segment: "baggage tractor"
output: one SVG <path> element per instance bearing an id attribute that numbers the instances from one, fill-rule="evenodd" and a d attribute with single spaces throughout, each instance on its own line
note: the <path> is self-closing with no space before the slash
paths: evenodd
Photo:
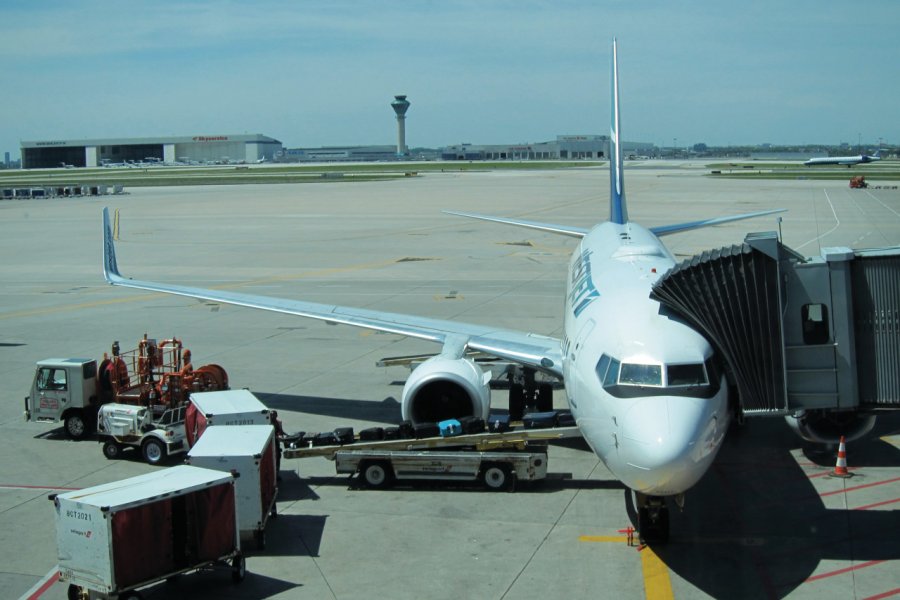
<path id="1" fill-rule="evenodd" d="M 338 441 L 341 445 L 350 444 L 354 442 L 354 429 L 351 427 L 342 427 L 334 429 L 334 433 Z"/>
<path id="2" fill-rule="evenodd" d="M 417 439 L 436 437 L 440 437 L 440 429 L 436 423 L 420 423 L 413 426 L 415 437 Z"/>
<path id="3" fill-rule="evenodd" d="M 462 433 L 462 429 L 460 421 L 456 419 L 450 419 L 439 422 L 438 425 L 441 437 L 449 437 L 459 435 Z"/>
<path id="4" fill-rule="evenodd" d="M 463 434 L 474 434 L 483 433 L 486 429 L 484 418 L 473 416 L 468 416 L 459 418 Z"/>
<path id="5" fill-rule="evenodd" d="M 371 428 L 364 429 L 359 432 L 359 437 L 360 441 L 378 441 L 386 439 L 385 436 L 385 429 L 381 427 L 375 427 Z"/>
<path id="6" fill-rule="evenodd" d="M 526 429 L 548 428 L 555 427 L 557 422 L 557 415 L 556 411 L 551 411 L 547 412 L 526 413 L 523 418 L 523 424 Z"/>
<path id="7" fill-rule="evenodd" d="M 490 432 L 495 433 L 510 431 L 510 416 L 502 414 L 491 414 L 489 417 L 488 424 Z"/>

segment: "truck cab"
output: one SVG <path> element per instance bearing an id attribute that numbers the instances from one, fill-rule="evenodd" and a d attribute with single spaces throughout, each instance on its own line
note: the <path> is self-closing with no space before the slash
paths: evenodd
<path id="1" fill-rule="evenodd" d="M 25 420 L 54 423 L 63 422 L 67 435 L 74 439 L 82 439 L 92 431 L 96 422 L 96 413 L 100 402 L 97 386 L 97 364 L 95 359 L 75 358 L 52 358 L 37 362 L 34 378 L 29 396 L 25 398 Z"/>

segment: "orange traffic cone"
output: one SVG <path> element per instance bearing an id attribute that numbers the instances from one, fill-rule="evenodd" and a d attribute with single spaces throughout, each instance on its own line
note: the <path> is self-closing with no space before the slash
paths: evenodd
<path id="1" fill-rule="evenodd" d="M 852 474 L 848 471 L 846 459 L 846 453 L 845 440 L 844 436 L 841 436 L 839 444 L 836 465 L 834 469 L 830 474 L 833 477 L 847 478 L 852 477 Z"/>

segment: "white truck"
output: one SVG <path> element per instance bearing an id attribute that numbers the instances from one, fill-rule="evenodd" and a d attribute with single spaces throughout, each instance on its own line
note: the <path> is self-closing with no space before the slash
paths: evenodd
<path id="1" fill-rule="evenodd" d="M 159 464 L 171 455 L 186 452 L 188 448 L 185 426 L 185 405 L 169 408 L 160 406 L 154 407 L 145 407 L 114 403 L 102 405 L 99 411 L 97 431 L 103 442 L 103 454 L 109 459 L 119 458 L 123 450 L 128 447 L 139 449 L 145 461 L 153 466 Z"/>
<path id="2" fill-rule="evenodd" d="M 73 439 L 81 439 L 91 432 L 96 422 L 96 414 L 101 402 L 97 381 L 97 363 L 95 359 L 79 358 L 51 358 L 37 362 L 30 393 L 25 399 L 25 420 L 54 423 L 63 422 L 66 434 Z"/>
<path id="3" fill-rule="evenodd" d="M 136 589 L 189 571 L 221 565 L 230 568 L 233 580 L 238 584 L 245 577 L 245 560 L 241 552 L 234 479 L 230 473 L 182 465 L 106 484 L 49 496 L 54 505 L 60 582 L 69 583 L 68 598 L 115 598 L 132 600 L 142 598 Z"/>
<path id="4" fill-rule="evenodd" d="M 112 344 L 111 355 L 105 354 L 99 364 L 96 360 L 87 358 L 50 358 L 37 362 L 29 396 L 25 398 L 24 420 L 34 422 L 63 423 L 67 435 L 73 439 L 82 439 L 94 431 L 100 406 L 110 402 L 142 406 L 158 403 L 172 406 L 185 403 L 191 392 L 228 389 L 228 375 L 220 365 L 210 364 L 194 368 L 190 366 L 189 351 L 184 349 L 180 339 L 174 338 L 157 341 L 145 334 L 134 350 L 122 351 L 117 341 Z"/>

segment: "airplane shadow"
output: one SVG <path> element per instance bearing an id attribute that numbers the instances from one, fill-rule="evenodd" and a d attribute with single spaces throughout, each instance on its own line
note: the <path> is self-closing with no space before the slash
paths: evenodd
<path id="1" fill-rule="evenodd" d="M 863 561 L 900 559 L 900 544 L 895 533 L 900 530 L 900 511 L 884 507 L 862 510 L 835 507 L 845 502 L 843 493 L 824 499 L 813 485 L 812 475 L 817 483 L 834 465 L 835 453 L 831 453 L 827 468 L 808 463 L 801 455 L 802 467 L 788 450 L 798 446 L 798 439 L 780 418 L 749 420 L 741 430 L 730 432 L 714 465 L 698 485 L 688 493 L 684 513 L 671 505 L 671 542 L 653 549 L 670 569 L 710 596 L 720 598 L 784 598 L 808 579 L 823 560 Z M 877 436 L 900 430 L 900 415 L 885 415 L 875 433 L 848 445 L 848 461 L 851 469 L 869 466 L 900 466 L 900 452 Z M 846 488 L 876 481 L 861 477 L 847 480 Z M 834 479 L 834 485 L 818 484 L 826 489 L 844 490 Z"/>

